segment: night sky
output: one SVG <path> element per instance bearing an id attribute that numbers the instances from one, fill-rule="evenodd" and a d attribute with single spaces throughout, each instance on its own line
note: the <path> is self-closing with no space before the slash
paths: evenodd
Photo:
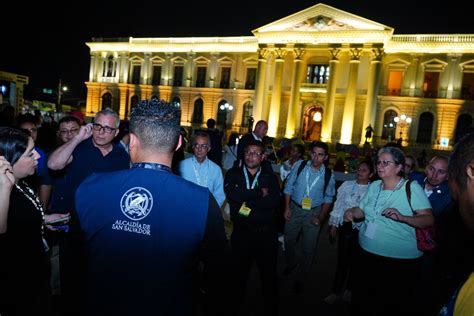
<path id="1" fill-rule="evenodd" d="M 185 1 L 167 1 L 169 6 L 176 3 L 176 8 L 160 6 L 164 1 L 95 1 L 84 0 L 72 3 L 68 1 L 51 3 L 35 1 L 32 5 L 18 0 L 2 1 L 0 14 L 2 29 L 0 70 L 27 75 L 30 79 L 29 89 L 46 88 L 56 89 L 59 78 L 71 89 L 64 97 L 66 104 L 68 98 L 86 98 L 86 90 L 84 82 L 88 80 L 90 56 L 88 47 L 84 44 L 94 37 L 130 37 L 233 36 L 252 36 L 252 30 L 312 6 L 320 2 L 304 0 L 282 1 L 222 1 L 208 0 L 189 4 Z M 446 1 L 444 6 L 435 1 L 383 1 L 327 0 L 323 3 L 385 25 L 395 28 L 395 34 L 448 34 L 453 33 L 474 34 L 473 4 L 461 6 L 457 1 Z M 26 32 L 15 28 L 18 27 L 27 28 Z M 210 13 L 211 8 L 220 13 Z"/>

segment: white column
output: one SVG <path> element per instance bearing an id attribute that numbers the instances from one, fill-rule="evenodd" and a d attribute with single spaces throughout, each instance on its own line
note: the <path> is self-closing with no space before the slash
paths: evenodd
<path id="1" fill-rule="evenodd" d="M 279 120 L 281 100 L 282 83 L 282 79 L 284 62 L 284 58 L 287 52 L 286 50 L 280 48 L 274 49 L 275 59 L 275 71 L 272 90 L 271 99 L 271 103 L 269 115 L 268 126 L 268 135 L 274 137 L 278 137 Z"/>
<path id="2" fill-rule="evenodd" d="M 267 57 L 269 53 L 268 49 L 262 48 L 258 48 L 258 61 L 257 76 L 257 80 L 255 92 L 255 104 L 253 108 L 253 112 L 252 115 L 255 121 L 256 122 L 262 119 L 263 115 L 264 91 L 265 91 L 265 78 L 267 61 Z"/>
<path id="3" fill-rule="evenodd" d="M 381 61 L 383 54 L 383 49 L 377 48 L 373 50 L 372 60 L 370 64 L 368 84 L 367 95 L 365 107 L 364 114 L 360 144 L 363 145 L 365 142 L 365 128 L 370 124 L 374 129 L 377 109 L 377 98 L 380 84 L 381 76 Z"/>
<path id="4" fill-rule="evenodd" d="M 461 87 L 457 85 L 456 78 L 459 76 L 456 76 L 456 72 L 459 68 L 459 62 L 461 58 L 462 54 L 448 54 L 449 62 L 449 73 L 447 89 L 446 94 L 446 98 L 450 99 L 457 98 L 461 95 L 460 94 Z"/>
<path id="5" fill-rule="evenodd" d="M 208 85 L 211 89 L 212 88 L 216 87 L 216 82 L 218 74 L 218 61 L 219 53 L 211 53 L 211 60 L 209 66 L 209 83 Z"/>
<path id="6" fill-rule="evenodd" d="M 144 59 L 141 70 L 141 78 L 140 83 L 143 84 L 148 84 L 150 69 L 149 71 L 150 65 L 150 61 L 151 53 L 148 53 L 148 52 L 144 54 Z"/>
<path id="7" fill-rule="evenodd" d="M 165 61 L 163 65 L 163 69 L 162 69 L 165 75 L 164 76 L 165 81 L 163 84 L 168 86 L 171 85 L 172 73 L 172 62 L 171 58 L 173 57 L 173 53 L 166 53 L 165 56 Z"/>
<path id="8" fill-rule="evenodd" d="M 91 51 L 90 54 L 90 66 L 89 77 L 89 81 L 92 82 L 96 81 L 97 75 L 96 76 L 97 67 L 96 62 L 98 58 L 97 59 L 96 52 Z"/>
<path id="9" fill-rule="evenodd" d="M 351 56 L 349 72 L 349 78 L 346 95 L 344 107 L 343 116 L 341 127 L 341 132 L 340 143 L 345 144 L 351 144 L 355 111 L 355 104 L 357 92 L 357 87 L 358 71 L 360 63 L 360 54 L 362 50 L 359 48 L 353 48 L 350 50 Z"/>
<path id="10" fill-rule="evenodd" d="M 188 52 L 187 57 L 187 61 L 185 67 L 185 73 L 184 71 L 185 78 L 184 85 L 187 87 L 191 87 L 194 79 L 193 77 L 194 71 L 194 61 L 195 53 L 191 51 L 192 52 Z"/>
<path id="11" fill-rule="evenodd" d="M 293 51 L 295 56 L 294 61 L 294 70 L 292 80 L 290 100 L 287 119 L 285 137 L 288 138 L 293 138 L 297 134 L 296 127 L 300 93 L 299 92 L 301 84 L 301 79 L 303 67 L 303 62 L 301 59 L 305 52 L 305 50 L 301 48 L 295 48 Z"/>
<path id="12" fill-rule="evenodd" d="M 340 49 L 330 49 L 331 56 L 330 65 L 330 74 L 329 81 L 327 85 L 326 103 L 322 125 L 321 141 L 326 142 L 332 142 L 332 128 L 334 116 L 334 109 L 336 90 L 336 84 L 338 65 L 339 63 L 338 56 L 340 52 Z"/>

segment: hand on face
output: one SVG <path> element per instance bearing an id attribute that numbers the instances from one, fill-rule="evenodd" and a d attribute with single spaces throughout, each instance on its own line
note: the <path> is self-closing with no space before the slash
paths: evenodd
<path id="1" fill-rule="evenodd" d="M 13 174 L 13 169 L 9 162 L 2 156 L 0 156 L 0 187 L 2 190 L 6 190 L 10 191 L 15 182 L 15 178 Z"/>

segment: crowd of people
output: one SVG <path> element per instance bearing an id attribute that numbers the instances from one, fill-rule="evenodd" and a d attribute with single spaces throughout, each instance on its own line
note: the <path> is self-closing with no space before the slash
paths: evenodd
<path id="1" fill-rule="evenodd" d="M 279 287 L 280 277 L 289 280 L 296 295 L 307 290 L 310 269 L 320 255 L 316 250 L 323 225 L 327 222 L 330 238 L 337 240 L 338 258 L 333 288 L 327 289 L 326 304 L 350 303 L 350 315 L 474 315 L 474 283 L 472 246 L 474 221 L 474 134 L 465 135 L 449 157 L 437 156 L 430 158 L 423 173 L 416 165 L 417 160 L 392 143 L 357 163 L 354 180 L 338 181 L 329 163 L 330 151 L 326 143 L 315 141 L 308 145 L 292 144 L 278 175 L 269 161 L 265 143 L 269 124 L 261 119 L 246 135 L 231 134 L 223 147 L 224 140 L 213 119 L 208 120 L 206 129 L 197 130 L 190 136 L 190 155 L 178 154 L 186 139 L 179 121 L 179 109 L 159 99 L 141 101 L 133 110 L 126 125 L 113 110 L 106 108 L 96 114 L 91 124 L 72 116 L 65 116 L 58 123 L 54 142 L 41 142 L 40 129 L 48 126 L 32 114 L 20 115 L 0 129 L 0 315 L 31 315 L 51 313 L 57 303 L 51 295 L 61 293 L 61 315 L 240 315 L 251 268 L 255 264 L 259 272 L 262 292 L 263 315 L 278 315 L 280 299 Z M 434 228 L 437 248 L 430 251 L 419 250 L 416 230 Z M 232 226 L 230 237 L 226 235 L 223 210 L 227 204 Z M 280 273 L 277 268 L 279 240 L 283 246 L 285 267 Z M 59 264 L 52 264 L 53 248 L 58 252 Z M 53 279 L 60 280 L 56 289 Z"/>

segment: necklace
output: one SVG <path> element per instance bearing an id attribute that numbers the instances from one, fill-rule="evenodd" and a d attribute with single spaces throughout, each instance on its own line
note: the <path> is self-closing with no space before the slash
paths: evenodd
<path id="1" fill-rule="evenodd" d="M 44 227 L 43 222 L 44 224 L 45 218 L 44 211 L 42 205 L 37 196 L 33 191 L 26 183 L 22 182 L 21 184 L 25 187 L 25 191 L 20 185 L 16 184 L 15 183 L 15 187 L 28 199 L 41 214 L 42 219 L 41 230 L 41 234 L 43 238 L 43 242 L 45 242 L 44 237 Z"/>

